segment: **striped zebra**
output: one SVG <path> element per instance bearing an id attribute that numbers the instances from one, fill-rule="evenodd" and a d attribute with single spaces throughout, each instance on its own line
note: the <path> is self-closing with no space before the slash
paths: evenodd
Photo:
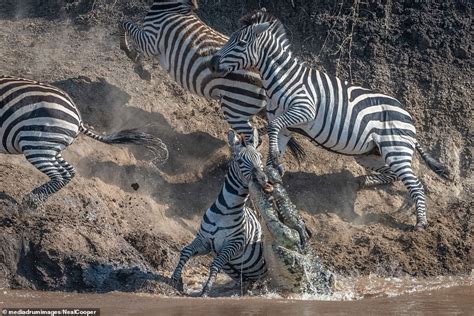
<path id="1" fill-rule="evenodd" d="M 154 2 L 144 20 L 143 29 L 129 21 L 122 21 L 119 26 L 121 36 L 120 48 L 124 50 L 128 57 L 136 62 L 140 59 L 142 55 L 159 57 L 159 62 L 175 81 L 185 89 L 193 93 L 207 98 L 220 100 L 221 107 L 226 121 L 238 134 L 243 134 L 247 138 L 253 135 L 250 119 L 265 107 L 267 100 L 259 75 L 253 71 L 242 70 L 231 73 L 223 77 L 217 77 L 210 72 L 209 61 L 214 53 L 227 41 L 227 37 L 214 30 L 201 21 L 194 13 L 198 6 L 196 0 L 163 0 Z M 304 157 L 304 150 L 292 137 L 288 143 L 292 154 L 299 160 Z M 127 38 L 131 39 L 138 52 L 130 48 Z"/>
<path id="2" fill-rule="evenodd" d="M 73 101 L 66 93 L 55 87 L 37 82 L 32 80 L 7 76 L 0 76 L 0 154 L 24 154 L 27 160 L 40 171 L 49 177 L 50 181 L 36 188 L 23 199 L 23 205 L 35 208 L 53 194 L 69 183 L 76 173 L 75 168 L 61 157 L 61 151 L 71 144 L 80 132 L 99 141 L 109 144 L 135 144 L 145 146 L 166 160 L 168 153 L 165 146 L 158 138 L 134 129 L 121 131 L 107 136 L 98 136 L 84 126 L 79 112 Z"/>
<path id="3" fill-rule="evenodd" d="M 424 188 L 411 167 L 414 150 L 418 151 L 429 167 L 442 177 L 449 178 L 447 170 L 424 151 L 416 139 L 416 133 L 413 120 L 410 115 L 395 98 L 354 85 L 311 68 L 294 57 L 289 47 L 289 43 L 283 24 L 264 10 L 260 10 L 242 17 L 243 27 L 231 35 L 229 41 L 215 54 L 210 63 L 214 72 L 225 75 L 233 71 L 249 68 L 258 69 L 270 101 L 267 107 L 267 114 L 270 122 L 268 127 L 269 139 L 269 163 L 278 166 L 291 131 L 296 131 L 310 138 L 314 143 L 333 152 L 348 155 L 358 155 L 357 162 L 376 173 L 363 178 L 362 185 L 373 185 L 392 182 L 399 179 L 404 183 L 416 205 L 416 229 L 423 229 L 427 224 Z M 269 22 L 259 23 L 264 15 Z"/>
<path id="4" fill-rule="evenodd" d="M 262 236 L 262 229 L 254 211 L 245 205 L 249 195 L 248 185 L 253 176 L 256 176 L 260 183 L 267 183 L 267 178 L 263 170 L 261 155 L 257 150 L 258 136 L 256 132 L 252 143 L 247 142 L 244 138 L 231 130 L 228 134 L 228 139 L 232 152 L 232 156 L 224 184 L 216 200 L 207 210 L 203 217 L 200 228 L 194 240 L 182 249 L 179 262 L 171 278 L 173 285 L 182 291 L 183 284 L 181 274 L 185 264 L 193 256 L 213 253 L 215 257 L 210 268 L 210 275 L 201 292 L 201 296 L 207 296 L 217 276 L 221 269 L 236 281 L 254 281 L 260 279 L 266 275 L 267 269 L 263 255 Z"/>

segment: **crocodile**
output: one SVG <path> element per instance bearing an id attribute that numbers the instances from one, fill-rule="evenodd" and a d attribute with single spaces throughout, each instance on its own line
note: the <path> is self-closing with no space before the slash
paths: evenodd
<path id="1" fill-rule="evenodd" d="M 333 273 L 324 267 L 321 262 L 303 249 L 309 234 L 294 205 L 282 185 L 281 178 L 276 170 L 270 167 L 266 169 L 269 184 L 263 185 L 261 181 L 250 181 L 249 186 L 250 195 L 254 206 L 260 214 L 264 223 L 263 227 L 263 243 L 264 255 L 268 268 L 268 278 L 272 288 L 277 288 L 283 292 L 321 294 L 328 295 L 332 294 L 334 283 Z"/>

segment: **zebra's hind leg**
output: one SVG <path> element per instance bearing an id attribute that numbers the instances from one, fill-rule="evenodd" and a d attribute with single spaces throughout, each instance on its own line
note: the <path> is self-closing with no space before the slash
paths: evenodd
<path id="1" fill-rule="evenodd" d="M 184 267 L 187 262 L 191 257 L 199 255 L 204 255 L 210 252 L 210 247 L 207 247 L 205 243 L 197 236 L 190 244 L 186 246 L 181 250 L 180 257 L 179 261 L 171 277 L 170 285 L 174 287 L 177 291 L 184 292 L 184 287 L 181 274 Z"/>
<path id="2" fill-rule="evenodd" d="M 68 183 L 69 183 L 74 173 L 74 168 L 67 163 L 60 155 L 56 154 L 52 155 L 33 150 L 24 152 L 26 159 L 34 166 L 49 177 L 50 181 L 32 190 L 23 200 L 22 205 L 35 209 L 51 195 L 58 191 Z M 58 156 L 59 156 L 62 162 L 58 161 Z"/>
<path id="3" fill-rule="evenodd" d="M 240 243 L 231 243 L 226 245 L 218 254 L 214 259 L 211 265 L 210 270 L 210 274 L 207 281 L 203 287 L 200 297 L 207 297 L 217 277 L 217 275 L 223 267 L 225 265 L 242 249 L 243 245 L 239 242 Z"/>
<path id="4" fill-rule="evenodd" d="M 413 171 L 411 164 L 413 151 L 411 154 L 405 151 L 406 152 L 388 153 L 385 156 L 386 161 L 390 168 L 403 183 L 409 192 L 411 198 L 415 201 L 416 209 L 416 221 L 415 230 L 422 230 L 427 227 L 426 207 L 425 194 L 423 185 Z"/>
<path id="5" fill-rule="evenodd" d="M 397 176 L 384 161 L 381 156 L 373 155 L 364 155 L 355 157 L 356 162 L 363 167 L 368 170 L 375 173 L 368 175 L 359 177 L 359 183 L 360 187 L 367 187 L 379 185 L 384 184 L 389 184 L 394 182 L 398 180 Z"/>
<path id="6" fill-rule="evenodd" d="M 74 167 L 69 164 L 66 160 L 64 160 L 60 153 L 56 156 L 56 159 L 59 164 L 67 173 L 67 175 L 63 175 L 70 178 L 70 181 L 76 175 L 76 171 Z"/>

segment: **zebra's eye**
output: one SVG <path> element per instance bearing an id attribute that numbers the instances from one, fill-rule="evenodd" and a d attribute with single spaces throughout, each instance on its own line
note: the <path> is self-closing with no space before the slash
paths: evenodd
<path id="1" fill-rule="evenodd" d="M 247 45 L 247 42 L 244 40 L 239 40 L 238 43 L 239 45 L 243 46 Z"/>

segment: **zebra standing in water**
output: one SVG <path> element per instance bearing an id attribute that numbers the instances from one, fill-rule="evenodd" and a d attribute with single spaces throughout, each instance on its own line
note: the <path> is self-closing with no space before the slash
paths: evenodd
<path id="1" fill-rule="evenodd" d="M 181 274 L 185 264 L 193 256 L 214 253 L 215 257 L 211 265 L 209 277 L 202 290 L 201 296 L 207 296 L 216 278 L 218 272 L 222 269 L 236 281 L 255 281 L 265 276 L 267 269 L 263 255 L 262 236 L 262 229 L 254 211 L 245 206 L 249 194 L 248 185 L 254 175 L 261 184 L 267 185 L 267 178 L 263 170 L 261 155 L 256 148 L 258 144 L 258 133 L 254 132 L 253 143 L 249 143 L 241 136 L 231 130 L 228 134 L 228 139 L 232 152 L 232 157 L 224 184 L 216 200 L 204 215 L 200 228 L 194 240 L 188 245 L 182 249 L 179 262 L 171 278 L 172 282 L 178 289 L 182 290 L 182 281 Z"/>
<path id="2" fill-rule="evenodd" d="M 148 56 L 159 56 L 160 63 L 173 79 L 185 89 L 203 97 L 220 100 L 220 102 L 225 119 L 238 134 L 244 134 L 246 138 L 251 137 L 253 129 L 250 121 L 253 116 L 266 107 L 267 98 L 258 73 L 245 70 L 237 71 L 222 77 L 217 77 L 210 72 L 209 61 L 214 53 L 227 41 L 227 37 L 214 30 L 201 21 L 193 12 L 198 8 L 197 0 L 163 0 L 154 2 L 144 20 L 143 30 L 128 20 L 121 22 L 119 26 L 121 35 L 120 48 L 124 50 L 129 58 L 136 62 L 141 58 L 141 54 Z M 288 143 L 291 153 L 299 160 L 304 157 L 304 151 L 295 139 L 291 138 Z M 127 35 L 135 46 L 140 52 L 132 51 L 127 41 Z"/>
<path id="3" fill-rule="evenodd" d="M 399 179 L 404 183 L 416 205 L 417 229 L 423 229 L 427 224 L 424 188 L 411 168 L 412 158 L 415 148 L 430 168 L 442 177 L 449 178 L 447 170 L 425 152 L 417 141 L 414 123 L 410 115 L 402 106 L 400 102 L 392 97 L 360 87 L 313 69 L 296 59 L 289 48 L 287 35 L 281 22 L 262 9 L 242 18 L 244 27 L 232 34 L 229 40 L 215 55 L 210 62 L 214 72 L 225 75 L 233 71 L 255 67 L 259 72 L 270 101 L 267 107 L 267 114 L 269 118 L 269 164 L 278 165 L 290 134 L 289 130 L 293 130 L 305 135 L 319 145 L 333 152 L 349 155 L 360 155 L 357 162 L 378 174 L 366 176 L 363 184 L 370 185 L 389 183 Z M 271 22 L 259 23 L 264 15 L 266 20 Z"/>
<path id="4" fill-rule="evenodd" d="M 168 153 L 165 146 L 158 138 L 134 129 L 130 130 L 124 130 L 108 136 L 101 136 L 95 134 L 84 126 L 79 111 L 69 96 L 58 88 L 31 80 L 0 75 L 0 154 L 24 154 L 27 160 L 40 171 L 49 177 L 50 181 L 36 188 L 24 198 L 23 204 L 35 207 L 66 185 L 75 175 L 75 168 L 62 158 L 61 151 L 71 144 L 80 132 L 99 141 L 110 144 L 136 144 L 145 146 L 156 153 L 163 154 L 162 158 L 166 161 Z"/>

